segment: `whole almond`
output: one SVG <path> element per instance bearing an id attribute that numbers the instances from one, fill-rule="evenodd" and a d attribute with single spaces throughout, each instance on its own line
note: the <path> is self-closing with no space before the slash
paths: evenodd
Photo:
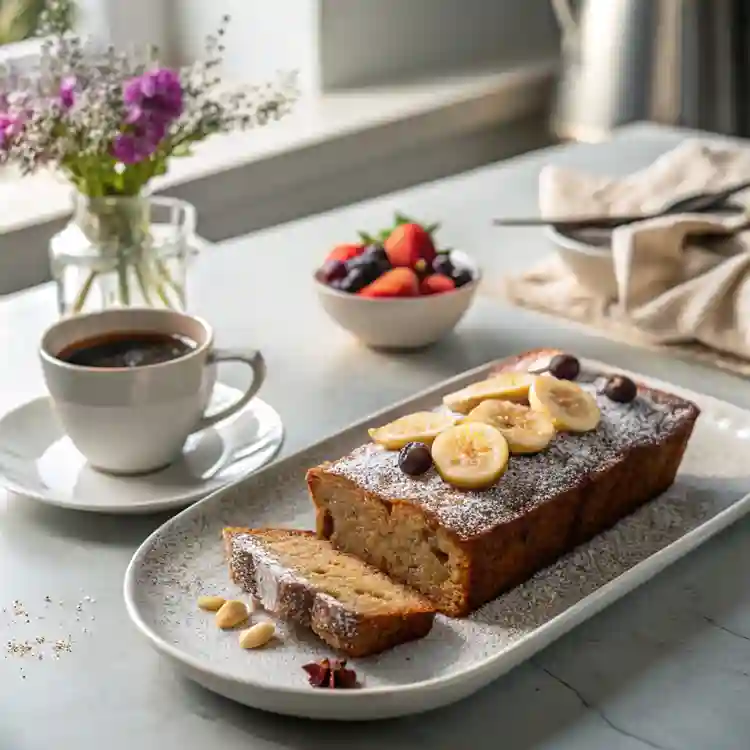
<path id="1" fill-rule="evenodd" d="M 216 613 L 215 620 L 218 627 L 222 629 L 230 629 L 246 621 L 248 617 L 248 610 L 244 602 L 237 600 L 227 600 L 219 609 Z"/>
<path id="2" fill-rule="evenodd" d="M 239 645 L 244 649 L 251 649 L 260 647 L 268 643 L 275 634 L 275 627 L 273 623 L 269 621 L 259 622 L 247 629 L 242 631 L 239 636 Z"/>
<path id="3" fill-rule="evenodd" d="M 197 604 L 200 609 L 208 611 L 217 611 L 222 607 L 226 600 L 220 596 L 214 596 L 207 595 L 203 596 L 199 596 Z"/>

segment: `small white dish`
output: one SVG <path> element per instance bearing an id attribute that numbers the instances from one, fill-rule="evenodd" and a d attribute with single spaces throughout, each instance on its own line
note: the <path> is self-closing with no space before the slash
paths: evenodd
<path id="1" fill-rule="evenodd" d="M 402 350 L 421 348 L 434 343 L 447 334 L 456 326 L 469 308 L 481 279 L 481 273 L 476 263 L 464 252 L 453 250 L 450 257 L 473 274 L 472 281 L 453 291 L 439 294 L 412 297 L 372 299 L 337 290 L 314 278 L 314 282 L 322 307 L 335 323 L 366 345 L 375 348 Z"/>
<path id="2" fill-rule="evenodd" d="M 583 287 L 601 297 L 609 300 L 617 298 L 617 284 L 611 247 L 611 230 L 595 229 L 574 231 L 563 231 L 551 226 L 545 227 L 545 233 L 555 247 L 557 254 Z"/>
<path id="3" fill-rule="evenodd" d="M 93 469 L 64 433 L 53 411 L 51 400 L 45 396 L 26 403 L 0 418 L 0 484 L 12 492 L 63 508 L 115 514 L 142 514 L 184 507 L 214 491 L 249 474 L 271 460 L 278 451 L 283 441 L 283 426 L 280 416 L 271 406 L 256 397 L 242 411 L 215 426 L 189 436 L 184 446 L 182 458 L 161 471 L 135 476 L 113 476 Z M 236 400 L 241 391 L 217 383 L 208 412 L 213 412 Z"/>

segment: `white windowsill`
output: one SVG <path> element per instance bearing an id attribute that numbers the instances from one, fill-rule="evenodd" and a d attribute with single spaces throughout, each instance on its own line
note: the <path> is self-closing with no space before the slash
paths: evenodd
<path id="1" fill-rule="evenodd" d="M 0 64 L 7 65 L 12 65 L 14 69 L 22 72 L 30 69 L 34 66 L 38 64 L 42 50 L 43 40 L 38 38 L 32 38 L 26 40 L 0 45 Z"/>
<path id="2" fill-rule="evenodd" d="M 267 166 L 274 157 L 286 157 L 296 152 L 309 152 L 311 148 L 416 118 L 440 109 L 478 102 L 489 96 L 493 96 L 492 116 L 496 118 L 502 109 L 502 119 L 509 122 L 539 110 L 557 67 L 556 61 L 546 61 L 508 70 L 469 73 L 441 79 L 327 94 L 315 100 L 302 101 L 293 115 L 278 123 L 256 131 L 217 136 L 198 146 L 193 157 L 172 160 L 169 173 L 153 185 L 157 190 L 173 188 L 260 161 Z M 0 235 L 64 217 L 70 210 L 71 189 L 59 176 L 47 173 L 22 178 L 9 170 L 0 174 Z"/>

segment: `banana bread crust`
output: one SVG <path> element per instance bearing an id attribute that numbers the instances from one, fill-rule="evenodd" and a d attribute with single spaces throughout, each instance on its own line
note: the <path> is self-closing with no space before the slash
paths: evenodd
<path id="1" fill-rule="evenodd" d="M 520 583 L 570 550 L 601 532 L 667 489 L 673 482 L 700 410 L 681 397 L 638 384 L 637 405 L 615 404 L 598 395 L 604 416 L 597 430 L 585 435 L 561 435 L 546 452 L 532 456 L 513 456 L 506 475 L 490 491 L 466 493 L 447 486 L 432 472 L 423 479 L 408 478 L 398 470 L 395 455 L 369 443 L 336 462 L 324 464 L 308 471 L 308 486 L 316 509 L 318 534 L 425 593 L 445 615 L 462 616 Z M 500 361 L 492 373 L 529 369 L 547 362 L 558 350 L 540 349 Z M 349 522 L 338 496 L 361 508 L 361 517 L 379 525 L 377 536 Z M 401 553 L 382 552 L 389 539 L 396 545 L 409 531 L 416 565 L 400 564 Z M 446 569 L 440 573 L 427 556 L 432 551 Z"/>
<path id="2" fill-rule="evenodd" d="M 432 628 L 435 611 L 424 598 L 422 603 L 381 612 L 358 613 L 347 607 L 300 574 L 278 562 L 271 551 L 265 548 L 264 540 L 283 537 L 316 538 L 315 532 L 289 529 L 254 529 L 230 527 L 222 531 L 231 580 L 261 602 L 265 608 L 285 620 L 293 621 L 309 629 L 331 647 L 352 657 L 362 657 L 375 654 L 400 644 L 426 636 Z M 419 596 L 411 594 L 413 600 Z"/>

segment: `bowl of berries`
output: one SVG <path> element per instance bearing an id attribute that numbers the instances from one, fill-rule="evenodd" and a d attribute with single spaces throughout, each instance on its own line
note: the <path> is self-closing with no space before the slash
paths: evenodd
<path id="1" fill-rule="evenodd" d="M 464 252 L 451 249 L 439 249 L 435 237 L 439 225 L 423 225 L 397 212 L 394 226 L 374 235 L 360 233 L 360 242 L 340 244 L 333 248 L 315 273 L 315 285 L 322 306 L 333 321 L 370 347 L 389 349 L 414 349 L 432 344 L 454 329 L 470 306 L 481 276 L 479 268 Z"/>

